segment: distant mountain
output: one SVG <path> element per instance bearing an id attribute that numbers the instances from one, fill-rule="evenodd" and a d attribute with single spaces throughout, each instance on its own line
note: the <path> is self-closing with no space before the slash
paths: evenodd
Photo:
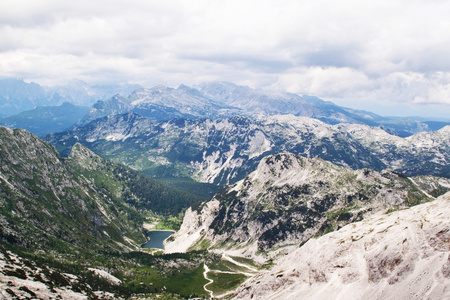
<path id="1" fill-rule="evenodd" d="M 182 85 L 175 89 L 162 86 L 158 86 L 151 89 L 145 89 L 137 90 L 128 96 L 115 96 L 108 100 L 101 100 L 96 103 L 88 116 L 79 122 L 80 126 L 100 117 L 115 114 L 119 114 L 132 112 L 153 120 L 161 121 L 176 118 L 196 119 L 201 118 L 208 118 L 215 119 L 238 115 L 250 117 L 261 115 L 290 114 L 318 119 L 330 124 L 346 123 L 365 124 L 371 126 L 380 126 L 391 133 L 402 136 L 406 136 L 423 131 L 430 131 L 429 126 L 425 123 L 405 118 L 387 118 L 365 111 L 355 110 L 339 106 L 312 96 L 301 96 L 294 94 L 261 90 L 224 82 L 213 82 L 191 87 Z"/>
<path id="2" fill-rule="evenodd" d="M 352 123 L 365 121 L 366 122 L 372 122 L 368 125 L 375 125 L 374 119 L 381 117 L 364 111 L 364 115 L 356 114 L 357 111 L 349 111 L 330 102 L 324 101 L 316 97 L 308 96 L 301 96 L 289 93 L 260 90 L 225 82 L 213 82 L 203 84 L 196 87 L 205 98 L 214 99 L 240 109 L 248 114 L 292 114 L 298 116 L 304 116 L 318 119 L 328 123 L 338 123 L 345 122 Z"/>
<path id="3" fill-rule="evenodd" d="M 316 158 L 310 159 L 288 153 L 266 156 L 259 164 L 256 170 L 240 181 L 223 189 L 210 200 L 187 211 L 180 231 L 175 236 L 175 240 L 166 248 L 170 251 L 201 249 L 205 247 L 212 249 L 234 249 L 245 255 L 258 256 L 258 252 L 265 253 L 288 245 L 301 244 L 313 237 L 333 231 L 351 222 L 359 221 L 376 212 L 405 208 L 432 200 L 450 190 L 450 179 L 446 179 L 427 176 L 409 178 L 392 171 L 377 172 L 369 169 L 353 170 L 349 168 L 339 167 L 329 162 Z"/>
<path id="4" fill-rule="evenodd" d="M 450 125 L 450 122 L 438 121 L 426 121 L 423 123 L 427 124 L 430 129 L 434 131 L 437 130 L 438 130 L 446 126 Z"/>
<path id="5" fill-rule="evenodd" d="M 282 115 L 252 119 L 239 116 L 217 120 L 205 119 L 192 120 L 180 119 L 159 122 L 146 119 L 135 114 L 124 114 L 97 119 L 84 126 L 70 131 L 48 135 L 44 139 L 55 145 L 62 155 L 67 155 L 74 143 L 80 142 L 103 156 L 125 164 L 154 176 L 163 177 L 190 177 L 198 181 L 212 183 L 220 186 L 240 180 L 256 168 L 259 162 L 264 156 L 287 151 L 307 157 L 319 157 L 341 166 L 349 166 L 355 169 L 368 168 L 377 170 L 392 169 L 410 176 L 419 175 L 430 175 L 450 177 L 450 168 L 447 162 L 450 160 L 450 127 L 445 127 L 438 131 L 421 133 L 405 138 L 392 135 L 381 129 L 357 124 L 344 124 L 330 125 L 315 119 Z"/>
<path id="6" fill-rule="evenodd" d="M 169 120 L 175 118 L 198 119 L 198 118 L 227 116 L 237 114 L 240 110 L 229 106 L 219 101 L 203 97 L 197 90 L 182 85 L 176 89 L 161 86 L 157 86 L 151 89 L 140 89 L 133 92 L 127 97 L 115 96 L 108 100 L 104 101 L 98 101 L 93 107 L 92 111 L 78 124 L 82 125 L 98 118 L 110 115 L 133 112 L 149 119 L 161 121 L 162 120 Z"/>
<path id="7" fill-rule="evenodd" d="M 29 110 L 33 108 L 38 105 L 41 105 L 45 101 L 46 97 L 46 92 L 42 87 L 35 83 L 26 83 L 22 80 L 14 79 L 0 79 L 0 109 L 1 113 L 4 117 L 18 113 L 25 110 Z"/>
<path id="8" fill-rule="evenodd" d="M 107 99 L 115 95 L 128 95 L 135 90 L 141 88 L 141 86 L 133 84 L 113 85 L 94 85 L 92 86 L 85 82 L 80 80 L 72 79 L 67 85 L 48 88 L 46 88 L 46 97 L 48 102 L 60 104 L 66 102 L 82 106 L 91 106 L 97 101 L 103 99 Z"/>
<path id="9" fill-rule="evenodd" d="M 25 129 L 39 136 L 51 133 L 52 132 L 60 132 L 68 129 L 88 113 L 90 109 L 87 107 L 77 106 L 66 102 L 58 106 L 39 106 L 32 110 L 21 112 L 21 113 L 0 119 L 0 125 L 12 128 L 20 128 Z"/>
<path id="10" fill-rule="evenodd" d="M 304 95 L 302 96 L 290 93 L 265 91 L 237 85 L 225 82 L 214 82 L 202 84 L 195 87 L 207 98 L 214 99 L 240 109 L 248 115 L 257 114 L 290 114 L 318 119 L 329 124 L 348 123 L 382 127 L 389 132 L 404 137 L 423 131 L 438 130 L 444 126 L 438 127 L 435 123 L 432 130 L 426 122 L 421 122 L 412 118 L 383 117 L 367 111 L 357 110 L 339 106 L 331 102 L 322 100 L 313 96 Z"/>
<path id="11" fill-rule="evenodd" d="M 72 80 L 66 86 L 47 87 L 43 87 L 35 83 L 27 83 L 19 79 L 0 79 L 0 117 L 5 117 L 17 114 L 24 111 L 28 111 L 40 106 L 58 106 L 66 102 L 80 106 L 90 106 L 97 101 L 103 99 L 107 99 L 117 94 L 127 95 L 137 89 L 142 88 L 138 85 L 131 85 L 127 84 L 119 85 L 106 85 L 102 86 L 98 85 L 92 86 L 80 80 Z"/>
<path id="12" fill-rule="evenodd" d="M 384 117 L 365 111 L 356 110 L 339 106 L 312 96 L 260 90 L 225 82 L 217 82 L 207 83 L 192 87 L 181 85 L 177 89 L 161 86 L 157 86 L 150 89 L 144 89 L 138 85 L 125 84 L 119 85 L 96 85 L 92 86 L 85 82 L 78 80 L 71 80 L 67 85 L 52 87 L 42 87 L 34 83 L 26 83 L 21 80 L 13 79 L 1 79 L 0 84 L 0 117 L 5 117 L 33 109 L 37 106 L 58 106 L 65 102 L 71 103 L 79 106 L 89 106 L 94 105 L 89 115 L 78 123 L 81 126 L 97 118 L 113 114 L 133 112 L 150 119 L 162 121 L 177 118 L 195 119 L 200 118 L 220 118 L 238 115 L 246 116 L 284 114 L 290 114 L 315 118 L 330 124 L 346 123 L 365 124 L 371 126 L 379 126 L 391 133 L 405 137 L 418 132 L 435 130 L 446 124 L 441 122 L 428 123 L 415 118 L 406 118 Z"/>

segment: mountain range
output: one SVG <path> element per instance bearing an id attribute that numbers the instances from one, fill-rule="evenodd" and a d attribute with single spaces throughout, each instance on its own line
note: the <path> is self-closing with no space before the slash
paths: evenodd
<path id="1" fill-rule="evenodd" d="M 392 135 L 381 129 L 357 124 L 341 124 L 331 125 L 315 119 L 285 115 L 278 115 L 256 119 L 238 116 L 222 119 L 176 119 L 168 121 L 153 121 L 134 114 L 124 114 L 104 117 L 70 131 L 48 135 L 44 139 L 52 143 L 62 155 L 67 155 L 74 143 L 80 142 L 101 155 L 139 170 L 155 177 L 188 177 L 200 182 L 212 183 L 219 187 L 240 180 L 256 168 L 259 162 L 264 156 L 287 151 L 307 157 L 319 157 L 341 166 L 348 166 L 355 169 L 368 168 L 380 171 L 389 168 L 409 175 L 431 175 L 449 177 L 450 145 L 449 135 L 450 125 L 434 132 L 424 132 L 405 138 Z"/>
<path id="2" fill-rule="evenodd" d="M 213 82 L 191 87 L 182 85 L 175 89 L 162 86 L 157 86 L 153 88 L 136 90 L 127 97 L 121 96 L 115 96 L 107 100 L 101 100 L 95 103 L 90 113 L 77 124 L 82 125 L 100 117 L 111 115 L 133 112 L 147 118 L 160 121 L 176 118 L 196 119 L 201 118 L 223 118 L 237 115 L 250 117 L 262 115 L 289 114 L 314 118 L 329 124 L 346 123 L 365 124 L 371 126 L 379 126 L 392 133 L 402 136 L 408 136 L 418 132 L 431 130 L 431 125 L 408 118 L 392 118 L 382 117 L 366 111 L 360 111 L 338 106 L 330 102 L 324 101 L 316 97 L 299 95 L 281 92 L 273 92 L 241 86 L 225 82 Z M 444 125 L 449 123 L 438 123 Z"/>
<path id="3" fill-rule="evenodd" d="M 166 245 L 166 254 L 153 256 L 137 250 L 143 239 L 141 228 L 144 212 L 150 210 L 171 216 L 180 212 L 169 210 L 182 199 L 176 199 L 149 178 L 128 168 L 104 159 L 79 143 L 74 144 L 67 158 L 61 157 L 53 146 L 24 130 L 0 128 L 2 224 L 0 236 L 0 284 L 2 296 L 7 298 L 21 297 L 50 298 L 54 295 L 62 297 L 107 298 L 129 297 L 138 293 L 165 293 L 173 299 L 200 296 L 265 299 L 303 295 L 310 298 L 340 294 L 333 287 L 339 286 L 341 290 L 356 289 L 360 298 L 368 296 L 376 290 L 379 296 L 403 295 L 398 289 L 408 286 L 408 296 L 432 295 L 446 298 L 448 277 L 448 198 L 450 179 L 431 176 L 408 177 L 392 170 L 354 169 L 337 165 L 319 158 L 308 158 L 286 152 L 263 157 L 255 170 L 243 179 L 225 187 L 210 200 L 196 204 L 186 202 L 179 207 L 190 207 L 186 212 L 180 229 Z M 433 285 L 431 291 L 423 284 L 412 284 L 420 278 Z M 361 269 L 358 260 L 369 267 Z M 433 260 L 431 266 L 427 257 Z"/>
<path id="4" fill-rule="evenodd" d="M 201 118 L 222 118 L 238 115 L 250 117 L 257 115 L 292 114 L 296 116 L 304 116 L 318 119 L 330 124 L 344 123 L 365 124 L 371 126 L 378 126 L 393 134 L 405 137 L 419 132 L 437 130 L 450 123 L 436 120 L 426 120 L 414 117 L 408 118 L 384 117 L 366 111 L 356 110 L 339 106 L 312 96 L 270 91 L 241 86 L 226 82 L 216 82 L 206 83 L 190 87 L 181 84 L 178 88 L 159 86 L 151 88 L 143 88 L 138 85 L 129 84 L 113 85 L 90 85 L 85 82 L 74 79 L 64 86 L 44 87 L 34 83 L 26 83 L 21 79 L 0 79 L 0 119 L 34 109 L 39 106 L 58 106 L 66 102 L 79 106 L 87 106 L 91 107 L 90 113 L 77 120 L 77 125 L 84 125 L 97 118 L 109 115 L 133 112 L 150 119 L 161 121 L 176 118 L 196 119 Z M 57 132 L 61 127 L 35 129 L 37 134 L 45 129 L 49 132 Z M 34 118 L 45 119 L 45 113 L 40 110 Z M 15 126 L 11 122 L 4 125 Z M 39 127 L 39 122 L 34 124 Z"/>

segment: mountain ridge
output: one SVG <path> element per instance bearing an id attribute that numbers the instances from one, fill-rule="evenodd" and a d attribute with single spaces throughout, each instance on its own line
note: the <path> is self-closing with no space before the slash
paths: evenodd
<path id="1" fill-rule="evenodd" d="M 389 134 L 381 128 L 372 128 L 366 125 L 348 124 L 330 125 L 315 119 L 285 115 L 265 117 L 254 119 L 238 116 L 222 119 L 202 119 L 198 120 L 176 119 L 158 122 L 146 119 L 134 114 L 103 117 L 72 131 L 48 135 L 44 139 L 54 144 L 60 153 L 67 156 L 69 148 L 76 142 L 80 142 L 104 156 L 156 176 L 163 170 L 173 177 L 190 177 L 202 182 L 208 182 L 221 186 L 241 179 L 255 169 L 260 159 L 267 155 L 287 151 L 307 157 L 320 157 L 342 166 L 349 166 L 355 169 L 362 168 L 371 168 L 379 171 L 390 168 L 408 175 L 423 175 L 450 176 L 449 162 L 450 142 L 447 127 L 435 132 L 426 132 L 404 138 Z"/>
<path id="2" fill-rule="evenodd" d="M 177 118 L 195 119 L 200 118 L 220 118 L 240 115 L 251 117 L 262 114 L 266 115 L 285 114 L 315 118 L 329 124 L 348 123 L 365 124 L 371 126 L 382 126 L 386 130 L 402 136 L 408 136 L 417 132 L 430 130 L 428 124 L 406 118 L 393 118 L 383 117 L 370 112 L 341 107 L 331 102 L 322 100 L 313 96 L 302 96 L 290 93 L 269 91 L 255 89 L 226 82 L 211 82 L 189 87 L 181 84 L 177 89 L 161 86 L 157 86 L 150 89 L 138 89 L 126 97 L 115 97 L 97 102 L 90 114 L 80 121 L 78 125 L 83 125 L 95 119 L 106 115 L 131 112 L 139 114 L 145 117 L 159 121 Z"/>
<path id="3" fill-rule="evenodd" d="M 32 134 L 24 130 L 11 130 L 0 126 L 1 144 L 1 179 L 3 208 L 1 210 L 1 216 L 3 223 L 1 236 L 3 240 L 26 247 L 33 246 L 43 248 L 50 247 L 55 241 L 60 239 L 68 244 L 73 244 L 81 247 L 89 240 L 93 241 L 101 237 L 98 242 L 105 241 L 103 247 L 118 247 L 111 239 L 111 235 L 115 237 L 123 249 L 137 246 L 123 239 L 122 235 L 129 235 L 130 240 L 144 240 L 138 224 L 142 220 L 133 209 L 114 198 L 111 192 L 106 189 L 102 189 L 95 185 L 93 181 L 79 174 L 70 165 L 70 160 L 66 162 L 51 145 L 40 140 Z M 119 216 L 123 213 L 134 216 L 135 220 L 122 221 Z M 81 147 L 76 146 L 73 153 L 72 159 L 75 154 Z M 118 207 L 113 210 L 109 209 L 112 203 Z"/>
<path id="4" fill-rule="evenodd" d="M 68 129 L 88 113 L 90 109 L 87 107 L 79 106 L 66 102 L 65 102 L 58 106 L 38 106 L 31 110 L 27 111 L 23 111 L 15 115 L 13 115 L 0 119 L 0 125 L 12 128 L 19 128 L 27 130 L 39 136 L 45 135 L 54 132 L 60 132 Z"/>

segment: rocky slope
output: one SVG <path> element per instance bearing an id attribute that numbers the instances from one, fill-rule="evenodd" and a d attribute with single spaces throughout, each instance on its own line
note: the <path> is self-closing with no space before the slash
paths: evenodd
<path id="1" fill-rule="evenodd" d="M 95 161 L 95 154 L 80 145 L 75 146 L 68 160 L 63 159 L 50 144 L 42 141 L 32 134 L 24 130 L 11 130 L 0 126 L 0 157 L 1 161 L 0 172 L 0 200 L 2 204 L 0 208 L 0 232 L 1 240 L 28 248 L 53 248 L 56 241 L 63 241 L 69 245 L 83 247 L 92 243 L 98 247 L 126 249 L 137 245 L 131 241 L 140 242 L 145 239 L 140 231 L 142 220 L 134 208 L 127 205 L 112 186 L 107 186 L 98 178 L 91 177 L 87 173 L 82 173 L 80 168 L 75 167 L 82 159 L 89 162 L 89 168 L 97 171 L 104 166 Z M 104 172 L 104 179 L 112 174 Z"/>
<path id="2" fill-rule="evenodd" d="M 113 293 L 96 290 L 97 286 L 93 285 L 93 279 L 96 280 L 92 273 L 91 278 L 82 278 L 76 275 L 68 273 L 47 265 L 38 259 L 32 259 L 23 257 L 9 250 L 0 245 L 0 299 L 78 299 L 82 300 L 91 299 L 117 299 Z M 111 281 L 116 280 L 113 284 L 117 286 L 121 281 L 103 270 L 102 275 Z M 91 279 L 89 285 L 86 279 Z"/>
<path id="3" fill-rule="evenodd" d="M 275 267 L 270 271 L 252 278 L 243 284 L 232 299 L 446 299 L 450 298 L 450 227 L 448 221 L 450 214 L 450 194 L 446 194 L 434 201 L 408 209 L 387 214 L 380 214 L 346 226 L 337 231 L 309 241 L 304 245 L 288 254 L 277 257 L 274 261 Z"/>
<path id="4" fill-rule="evenodd" d="M 347 124 L 330 125 L 315 119 L 282 115 L 253 119 L 237 117 L 214 120 L 207 119 L 195 120 L 176 119 L 169 121 L 151 121 L 134 114 L 103 117 L 72 131 L 49 135 L 44 138 L 55 146 L 65 156 L 75 142 L 80 142 L 102 155 L 155 176 L 189 176 L 201 182 L 209 182 L 220 186 L 237 181 L 255 169 L 260 160 L 267 155 L 287 151 L 307 157 L 320 157 L 342 166 L 349 166 L 355 169 L 362 168 L 371 168 L 379 171 L 389 168 L 410 175 L 430 175 L 450 177 L 450 125 L 435 132 L 426 132 L 403 138 L 389 134 L 380 128 L 373 128 L 365 125 Z"/>
<path id="5" fill-rule="evenodd" d="M 259 253 L 263 256 L 283 246 L 303 243 L 311 238 L 337 229 L 349 223 L 359 221 L 376 212 L 400 209 L 431 200 L 436 196 L 450 190 L 450 180 L 436 177 L 422 177 L 409 178 L 392 171 L 377 172 L 368 169 L 354 170 L 337 166 L 321 159 L 309 159 L 289 153 L 268 156 L 263 159 L 256 170 L 244 179 L 223 189 L 213 199 L 187 211 L 180 231 L 176 233 L 175 240 L 167 245 L 167 251 L 183 251 L 195 249 L 214 248 L 221 249 L 228 248 L 238 250 L 244 255 L 255 257 Z"/>
<path id="6" fill-rule="evenodd" d="M 124 250 L 133 249 L 146 240 L 141 229 L 143 219 L 140 211 L 150 211 L 160 214 L 177 214 L 184 208 L 199 200 L 188 194 L 173 190 L 158 183 L 146 176 L 128 168 L 104 159 L 80 144 L 74 145 L 68 158 L 62 158 L 53 147 L 25 130 L 11 130 L 0 126 L 0 240 L 27 248 L 47 249 L 61 243 L 60 247 L 76 247 L 107 250 L 108 249 Z"/>

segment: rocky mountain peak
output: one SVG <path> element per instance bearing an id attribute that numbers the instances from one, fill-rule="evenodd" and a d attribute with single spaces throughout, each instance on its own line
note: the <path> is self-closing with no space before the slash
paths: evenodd
<path id="1" fill-rule="evenodd" d="M 105 160 L 88 148 L 77 142 L 72 148 L 70 153 L 67 159 L 72 163 L 83 167 L 87 169 L 93 169 L 98 168 L 98 164 L 104 164 Z"/>

